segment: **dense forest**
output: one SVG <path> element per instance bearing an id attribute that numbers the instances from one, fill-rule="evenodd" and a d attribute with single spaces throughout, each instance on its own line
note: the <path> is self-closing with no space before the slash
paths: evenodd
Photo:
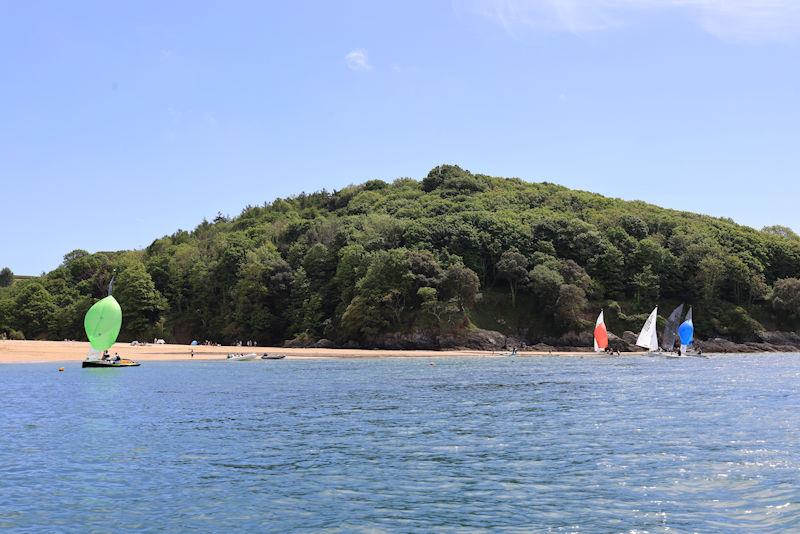
<path id="1" fill-rule="evenodd" d="M 680 301 L 694 306 L 696 330 L 700 337 L 720 336 L 744 342 L 763 329 L 795 330 L 800 316 L 800 238 L 789 229 L 777 226 L 756 230 L 725 219 L 665 209 L 637 201 L 625 201 L 555 185 L 474 174 L 451 164 L 433 168 L 422 181 L 401 178 L 389 183 L 377 179 L 331 192 L 323 191 L 246 207 L 238 217 L 217 216 L 213 221 L 156 240 L 144 250 L 89 253 L 80 249 L 67 253 L 60 267 L 39 277 L 15 277 L 7 268 L 0 272 L 0 336 L 19 339 L 84 339 L 82 323 L 85 312 L 104 292 L 116 272 L 115 295 L 125 312 L 121 341 L 162 337 L 172 342 L 254 340 L 261 344 L 318 342 L 342 346 L 378 346 L 386 336 L 420 334 L 429 340 L 484 328 L 533 343 L 588 330 L 601 306 L 610 331 L 637 330 L 653 305 L 660 303 L 663 316 Z"/>

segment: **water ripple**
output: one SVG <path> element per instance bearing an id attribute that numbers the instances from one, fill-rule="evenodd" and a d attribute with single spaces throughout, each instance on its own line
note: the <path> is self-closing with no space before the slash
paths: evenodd
<path id="1" fill-rule="evenodd" d="M 219 362 L 149 363 L 137 369 L 88 372 L 72 367 L 55 374 L 51 365 L 10 365 L 0 368 L 0 528 L 23 531 L 102 532 L 133 530 L 168 532 L 196 531 L 473 532 L 770 532 L 800 530 L 800 437 L 796 431 L 800 423 L 800 357 L 785 354 L 676 361 L 637 357 L 610 359 L 560 358 L 458 359 L 422 360 L 288 361 L 241 365 Z"/>

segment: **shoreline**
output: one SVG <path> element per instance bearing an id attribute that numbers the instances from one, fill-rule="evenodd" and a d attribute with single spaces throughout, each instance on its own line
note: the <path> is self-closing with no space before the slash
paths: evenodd
<path id="1" fill-rule="evenodd" d="M 314 348 L 253 347 L 225 346 L 196 346 L 173 344 L 133 346 L 127 343 L 117 343 L 108 351 L 112 355 L 118 352 L 121 357 L 142 361 L 170 361 L 225 360 L 227 354 L 233 352 L 246 353 L 253 352 L 260 353 L 264 352 L 286 354 L 286 359 L 304 360 L 313 359 L 337 359 L 467 357 L 507 357 L 507 351 L 451 350 L 328 349 Z M 89 350 L 89 343 L 84 341 L 36 341 L 0 340 L 0 364 L 68 362 L 84 361 Z M 605 358 L 609 356 L 588 350 L 584 352 L 566 352 L 558 351 L 546 352 L 528 351 L 518 352 L 517 357 L 538 356 L 573 356 Z M 643 355 L 647 352 L 630 352 L 623 355 Z M 194 349 L 194 358 L 190 356 Z"/>

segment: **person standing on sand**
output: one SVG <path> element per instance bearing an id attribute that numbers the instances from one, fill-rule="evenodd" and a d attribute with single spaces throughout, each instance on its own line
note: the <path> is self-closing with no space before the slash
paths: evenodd
<path id="1" fill-rule="evenodd" d="M 194 354 L 194 353 L 193 349 L 190 349 L 190 358 L 193 358 Z"/>

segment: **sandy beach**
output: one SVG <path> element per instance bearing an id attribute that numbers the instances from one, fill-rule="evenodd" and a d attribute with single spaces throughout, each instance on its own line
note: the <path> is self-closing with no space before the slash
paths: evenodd
<path id="1" fill-rule="evenodd" d="M 117 353 L 122 357 L 131 358 L 139 361 L 190 360 L 205 360 L 224 359 L 229 352 L 265 352 L 285 354 L 291 359 L 348 358 L 417 357 L 449 357 L 472 356 L 499 357 L 502 353 L 485 351 L 446 351 L 335 349 L 260 347 L 205 346 L 178 345 L 174 344 L 135 346 L 125 343 L 117 343 L 108 351 L 112 354 Z M 89 342 L 67 341 L 23 341 L 1 340 L 0 345 L 0 363 L 76 362 L 85 359 L 89 349 Z M 592 353 L 544 353 L 524 352 L 518 356 L 551 355 L 596 356 Z M 193 359 L 191 355 L 192 349 L 194 353 Z"/>

